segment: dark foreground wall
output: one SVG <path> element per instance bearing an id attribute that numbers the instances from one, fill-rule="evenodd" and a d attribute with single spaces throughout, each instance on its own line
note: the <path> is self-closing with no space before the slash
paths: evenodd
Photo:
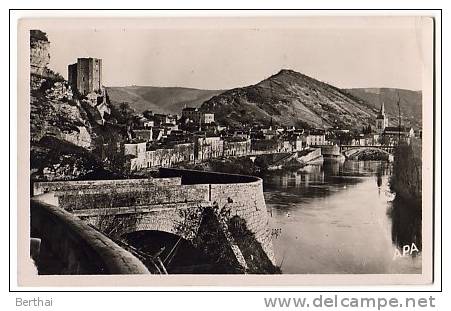
<path id="1" fill-rule="evenodd" d="M 105 236 L 85 223 L 77 217 L 56 206 L 46 203 L 46 195 L 31 198 L 31 228 L 32 236 L 41 238 L 47 249 L 57 256 L 56 261 L 61 267 L 57 274 L 149 274 L 148 270 L 140 260 Z M 51 203 L 51 193 L 49 197 Z"/>

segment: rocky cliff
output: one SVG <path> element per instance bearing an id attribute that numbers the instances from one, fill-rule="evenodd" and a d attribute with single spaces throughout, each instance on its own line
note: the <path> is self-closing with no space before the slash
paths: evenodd
<path id="1" fill-rule="evenodd" d="M 50 43 L 45 33 L 39 30 L 30 30 L 30 64 L 31 68 L 30 69 L 32 74 L 45 75 L 47 70 L 47 66 L 50 62 L 50 58 L 49 49 Z"/>
<path id="2" fill-rule="evenodd" d="M 232 126 L 241 126 L 255 123 L 260 124 L 269 124 L 272 120 L 275 124 L 325 128 L 334 126 L 355 128 L 374 123 L 376 109 L 368 105 L 363 101 L 346 93 L 335 87 L 294 71 L 290 70 L 281 70 L 280 72 L 264 80 L 257 84 L 241 88 L 232 89 L 210 99 L 201 106 L 201 110 L 215 112 L 217 120 Z"/>
<path id="3" fill-rule="evenodd" d="M 103 144 L 112 140 L 107 135 L 115 136 L 119 130 L 109 125 L 104 125 L 102 115 L 90 98 L 82 98 L 75 95 L 68 83 L 62 76 L 54 72 L 47 67 L 50 60 L 49 48 L 50 44 L 46 34 L 38 30 L 31 30 L 30 35 L 30 137 L 32 179 L 46 180 L 67 179 L 76 179 L 95 172 L 102 172 L 104 167 L 101 151 Z M 109 111 L 107 100 L 107 93 L 99 94 L 103 111 Z M 97 104 L 97 97 L 93 100 Z"/>

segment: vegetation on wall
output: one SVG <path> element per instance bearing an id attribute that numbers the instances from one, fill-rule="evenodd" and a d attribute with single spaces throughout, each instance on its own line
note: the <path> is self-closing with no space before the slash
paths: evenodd
<path id="1" fill-rule="evenodd" d="M 242 218 L 238 216 L 231 216 L 231 211 L 226 205 L 221 208 L 216 204 L 210 207 L 199 207 L 195 209 L 181 210 L 180 215 L 184 221 L 180 223 L 177 229 L 179 235 L 187 237 L 191 240 L 194 246 L 200 250 L 216 263 L 223 265 L 226 273 L 251 273 L 266 274 L 281 273 L 280 269 L 273 265 L 253 233 L 248 229 L 246 221 Z M 238 261 L 231 247 L 231 243 L 235 244 L 240 250 L 246 263 L 246 268 Z"/>
<path id="2" fill-rule="evenodd" d="M 242 218 L 236 215 L 228 220 L 228 227 L 231 234 L 241 251 L 246 261 L 248 268 L 247 273 L 268 274 L 282 273 L 279 267 L 274 266 L 263 249 L 261 245 L 256 239 L 254 234 L 248 229 L 246 221 Z"/>

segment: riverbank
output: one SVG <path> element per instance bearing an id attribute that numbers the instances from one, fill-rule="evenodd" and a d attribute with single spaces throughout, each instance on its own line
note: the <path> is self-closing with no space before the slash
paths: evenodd
<path id="1" fill-rule="evenodd" d="M 261 176 L 262 168 L 256 164 L 250 159 L 247 157 L 239 157 L 237 158 L 211 159 L 203 162 L 197 163 L 186 163 L 178 166 L 179 168 L 200 170 L 204 171 L 246 175 L 257 176 Z"/>
<path id="2" fill-rule="evenodd" d="M 257 155 L 251 158 L 250 156 L 244 157 L 235 157 L 212 159 L 203 162 L 195 163 L 186 163 L 178 165 L 179 168 L 193 169 L 206 171 L 227 173 L 249 175 L 261 177 L 266 171 L 290 171 L 302 168 L 310 164 L 322 164 L 324 160 L 320 148 L 314 148 L 296 152 L 290 152 L 270 154 L 265 154 Z"/>
<path id="3" fill-rule="evenodd" d="M 422 161 L 421 157 L 422 151 L 421 144 L 421 140 L 412 140 L 410 144 L 401 144 L 395 148 L 394 153 L 393 172 L 390 181 L 390 189 L 396 194 L 399 199 L 409 202 L 414 206 L 421 208 L 422 188 Z"/>

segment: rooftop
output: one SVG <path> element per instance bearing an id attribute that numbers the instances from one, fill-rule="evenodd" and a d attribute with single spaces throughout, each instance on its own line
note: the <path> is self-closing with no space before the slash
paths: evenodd
<path id="1" fill-rule="evenodd" d="M 198 108 L 192 107 L 186 107 L 185 109 L 184 107 L 182 111 L 198 111 Z"/>
<path id="2" fill-rule="evenodd" d="M 395 126 L 397 127 L 385 127 L 384 131 L 387 132 L 408 132 L 413 128 L 409 127 L 400 126 L 402 127 Z"/>

